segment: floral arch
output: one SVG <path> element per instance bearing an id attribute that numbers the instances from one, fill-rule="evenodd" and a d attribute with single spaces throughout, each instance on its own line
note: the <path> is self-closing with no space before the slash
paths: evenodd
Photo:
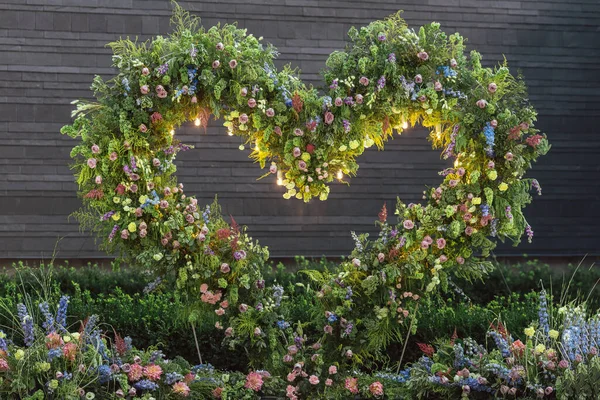
<path id="1" fill-rule="evenodd" d="M 158 274 L 175 273 L 178 288 L 197 301 L 198 308 L 211 307 L 220 319 L 215 323 L 232 346 L 243 342 L 256 349 L 256 361 L 268 359 L 268 347 L 278 345 L 266 327 L 275 325 L 282 287 L 266 288 L 260 274 L 269 252 L 257 244 L 232 220 L 229 224 L 221 216 L 217 204 L 203 207 L 177 183 L 174 161 L 178 152 L 190 149 L 174 137 L 175 128 L 189 120 L 205 127 L 211 114 L 224 118 L 229 135 L 242 137 L 252 156 L 286 190 L 284 198 L 327 200 L 330 183 L 358 172 L 357 158 L 368 146 L 382 147 L 392 135 L 418 123 L 431 129 L 430 140 L 454 166 L 441 172 L 443 182 L 427 191 L 425 205 L 397 203 L 398 224 L 389 223 L 385 206 L 379 216 L 381 235 L 374 241 L 358 235 L 352 255 L 331 273 L 308 272 L 317 283 L 324 310 L 322 350 L 338 355 L 347 365 L 364 364 L 384 350 L 407 325 L 422 295 L 447 285 L 449 274 L 480 278 L 490 266 L 483 259 L 495 245 L 496 239 L 519 241 L 523 233 L 534 235 L 522 212 L 538 182 L 524 177 L 532 162 L 550 149 L 546 137 L 533 127 L 537 112 L 528 104 L 524 83 L 510 74 L 506 65 L 484 69 L 477 51 L 467 56 L 460 34 L 446 35 L 435 22 L 415 32 L 397 14 L 359 29 L 350 29 L 348 48 L 330 54 L 323 74 L 326 85 L 323 95 L 300 80 L 297 71 L 286 65 L 280 72 L 273 65 L 277 50 L 232 24 L 204 30 L 195 19 L 177 7 L 173 33 L 142 44 L 123 39 L 110 44 L 118 74 L 107 82 L 96 76 L 92 85 L 97 102 L 77 102 L 74 122 L 61 131 L 81 141 L 71 152 L 84 208 L 76 214 L 84 226 L 97 231 L 105 247 Z M 372 330 L 386 331 L 375 339 L 365 333 Z M 198 311 L 190 311 L 190 322 L 198 318 Z M 293 361 L 271 360 L 272 365 Z M 358 352 L 354 344 L 364 343 Z"/>

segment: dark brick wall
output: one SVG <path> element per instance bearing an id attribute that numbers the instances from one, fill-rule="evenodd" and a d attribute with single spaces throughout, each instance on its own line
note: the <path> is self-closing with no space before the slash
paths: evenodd
<path id="1" fill-rule="evenodd" d="M 500 248 L 499 254 L 576 255 L 599 252 L 598 235 L 600 184 L 600 140 L 597 128 L 600 112 L 600 5 L 597 0 L 568 0 L 490 1 L 480 0 L 334 1 L 314 0 L 180 1 L 182 6 L 202 16 L 205 26 L 233 21 L 277 46 L 281 50 L 280 65 L 288 62 L 301 68 L 305 80 L 319 84 L 319 71 L 330 51 L 344 47 L 345 34 L 351 25 L 361 26 L 404 8 L 407 23 L 416 28 L 435 19 L 449 34 L 457 30 L 469 39 L 468 46 L 480 50 L 487 65 L 493 65 L 506 56 L 514 72 L 520 68 L 530 88 L 531 99 L 539 111 L 539 126 L 548 133 L 554 149 L 532 171 L 544 187 L 544 195 L 528 208 L 526 214 L 537 234 L 534 244 Z M 100 256 L 93 238 L 78 231 L 77 223 L 67 216 L 79 206 L 67 156 L 75 142 L 59 134 L 59 128 L 70 120 L 71 99 L 91 96 L 88 89 L 94 74 L 111 75 L 110 51 L 103 45 L 122 36 L 138 36 L 142 39 L 169 32 L 170 2 L 163 0 L 0 0 L 0 258 L 50 257 L 56 248 L 61 258 L 84 258 Z M 249 225 L 252 235 L 270 247 L 274 256 L 344 254 L 352 247 L 349 230 L 370 231 L 383 201 L 392 207 L 398 194 L 406 201 L 419 201 L 424 184 L 436 184 L 441 163 L 438 155 L 430 149 L 422 130 L 413 130 L 389 143 L 385 152 L 367 151 L 362 158 L 359 173 L 350 187 L 334 184 L 330 201 L 307 204 L 281 198 L 281 191 L 271 179 L 255 181 L 261 171 L 237 149 L 239 141 L 227 136 L 219 123 L 213 123 L 206 134 L 190 125 L 177 131 L 186 143 L 196 144 L 197 149 L 179 156 L 179 180 L 205 204 L 217 193 L 226 213 L 233 214 L 240 223 Z"/>

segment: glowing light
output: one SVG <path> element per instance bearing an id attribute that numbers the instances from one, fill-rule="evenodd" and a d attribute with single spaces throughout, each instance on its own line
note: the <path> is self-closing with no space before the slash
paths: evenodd
<path id="1" fill-rule="evenodd" d="M 172 128 L 169 133 L 172 135 L 170 136 L 173 136 L 175 132 L 174 128 L 173 130 Z"/>
<path id="2" fill-rule="evenodd" d="M 278 186 L 282 186 L 283 184 L 282 174 L 281 171 L 278 171 L 277 174 L 277 184 Z"/>
<path id="3" fill-rule="evenodd" d="M 338 180 L 342 180 L 343 178 L 343 174 L 342 170 L 339 170 L 337 173 L 337 178 Z"/>
<path id="4" fill-rule="evenodd" d="M 194 122 L 195 126 L 200 126 L 201 122 L 200 118 L 196 118 Z"/>
<path id="5" fill-rule="evenodd" d="M 260 151 L 258 143 L 258 141 L 256 141 L 255 144 L 254 150 L 256 151 Z"/>
<path id="6" fill-rule="evenodd" d="M 454 163 L 454 166 L 455 168 L 459 166 L 460 164 L 460 162 L 457 158 Z"/>
<path id="7" fill-rule="evenodd" d="M 233 131 L 232 130 L 228 130 L 228 134 L 229 136 L 233 136 Z"/>
<path id="8" fill-rule="evenodd" d="M 407 121 L 403 121 L 402 125 L 402 129 L 407 129 L 409 126 Z"/>

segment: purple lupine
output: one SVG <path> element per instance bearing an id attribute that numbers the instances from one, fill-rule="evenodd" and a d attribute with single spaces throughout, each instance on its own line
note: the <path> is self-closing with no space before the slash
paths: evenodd
<path id="1" fill-rule="evenodd" d="M 506 206 L 505 210 L 505 214 L 508 219 L 511 220 L 513 219 L 513 216 L 511 210 L 511 206 Z"/>
<path id="2" fill-rule="evenodd" d="M 113 242 L 112 241 L 116 235 L 119 228 L 119 226 L 118 225 L 114 225 L 112 230 L 108 237 L 108 241 L 111 242 Z"/>
<path id="3" fill-rule="evenodd" d="M 534 231 L 533 231 L 531 226 L 528 223 L 525 230 L 528 238 L 528 242 L 531 243 L 534 235 Z"/>
<path id="4" fill-rule="evenodd" d="M 542 194 L 542 189 L 539 183 L 536 179 L 533 179 L 531 183 L 533 189 L 537 190 L 538 195 L 541 196 Z"/>
<path id="5" fill-rule="evenodd" d="M 377 89 L 379 90 L 381 90 L 385 87 L 386 83 L 386 79 L 384 75 L 383 75 L 378 79 L 377 84 Z"/>

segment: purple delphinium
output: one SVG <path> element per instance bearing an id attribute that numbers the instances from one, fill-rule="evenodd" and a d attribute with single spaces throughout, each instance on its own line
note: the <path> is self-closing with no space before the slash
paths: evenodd
<path id="1" fill-rule="evenodd" d="M 5 351 L 3 352 L 8 353 L 8 347 L 7 343 L 5 339 L 6 335 L 5 334 L 1 329 L 0 332 L 0 350 Z"/>
<path id="2" fill-rule="evenodd" d="M 24 304 L 20 303 L 17 307 L 18 314 L 17 315 L 21 325 L 24 335 L 24 341 L 26 346 L 29 347 L 33 344 L 34 340 L 34 333 L 33 320 Z"/>
<path id="3" fill-rule="evenodd" d="M 346 133 L 350 132 L 351 128 L 351 124 L 348 120 L 344 119 L 342 122 L 343 124 L 344 130 Z"/>
<path id="4" fill-rule="evenodd" d="M 528 242 L 531 243 L 534 235 L 534 231 L 533 231 L 531 226 L 528 223 L 525 229 L 525 233 L 526 232 L 528 238 Z"/>
<path id="5" fill-rule="evenodd" d="M 64 332 L 67 332 L 66 326 L 67 320 L 67 312 L 69 300 L 69 296 L 62 296 L 59 301 L 59 304 L 56 317 L 56 322 L 59 329 Z"/>
<path id="6" fill-rule="evenodd" d="M 112 217 L 115 213 L 115 211 L 110 211 L 106 213 L 101 217 L 101 221 L 105 221 Z"/>
<path id="7" fill-rule="evenodd" d="M 395 53 L 390 53 L 388 56 L 388 62 L 392 63 L 396 62 L 396 57 Z"/>
<path id="8" fill-rule="evenodd" d="M 42 324 L 42 325 L 46 331 L 47 335 L 53 332 L 55 332 L 55 322 L 54 317 L 50 312 L 49 308 L 49 304 L 47 302 L 43 302 L 39 304 L 40 313 L 41 312 L 45 319 L 45 320 Z"/>
<path id="9" fill-rule="evenodd" d="M 116 235 L 118 231 L 119 227 L 118 225 L 114 225 L 112 230 L 108 237 L 108 241 L 111 242 L 113 242 L 112 241 Z"/>
<path id="10" fill-rule="evenodd" d="M 548 338 L 548 333 L 550 329 L 549 324 L 549 317 L 548 310 L 547 295 L 545 290 L 540 291 L 539 304 L 539 308 L 538 312 L 539 322 L 539 326 L 543 332 L 546 338 Z"/>
<path id="11" fill-rule="evenodd" d="M 378 79 L 377 84 L 377 89 L 379 90 L 381 90 L 385 87 L 386 83 L 386 79 L 384 75 L 383 75 Z"/>
<path id="12" fill-rule="evenodd" d="M 333 80 L 331 85 L 328 87 L 333 90 L 338 88 L 338 85 L 339 81 L 337 78 Z"/>
<path id="13" fill-rule="evenodd" d="M 511 220 L 513 219 L 512 211 L 511 206 L 506 206 L 505 210 L 505 214 L 508 219 Z"/>
<path id="14" fill-rule="evenodd" d="M 168 63 L 165 63 L 160 66 L 159 66 L 157 70 L 160 75 L 164 75 L 169 69 Z"/>
<path id="15" fill-rule="evenodd" d="M 543 195 L 542 194 L 542 189 L 539 183 L 536 179 L 533 179 L 531 183 L 532 184 L 532 188 L 536 190 L 539 196 Z"/>

